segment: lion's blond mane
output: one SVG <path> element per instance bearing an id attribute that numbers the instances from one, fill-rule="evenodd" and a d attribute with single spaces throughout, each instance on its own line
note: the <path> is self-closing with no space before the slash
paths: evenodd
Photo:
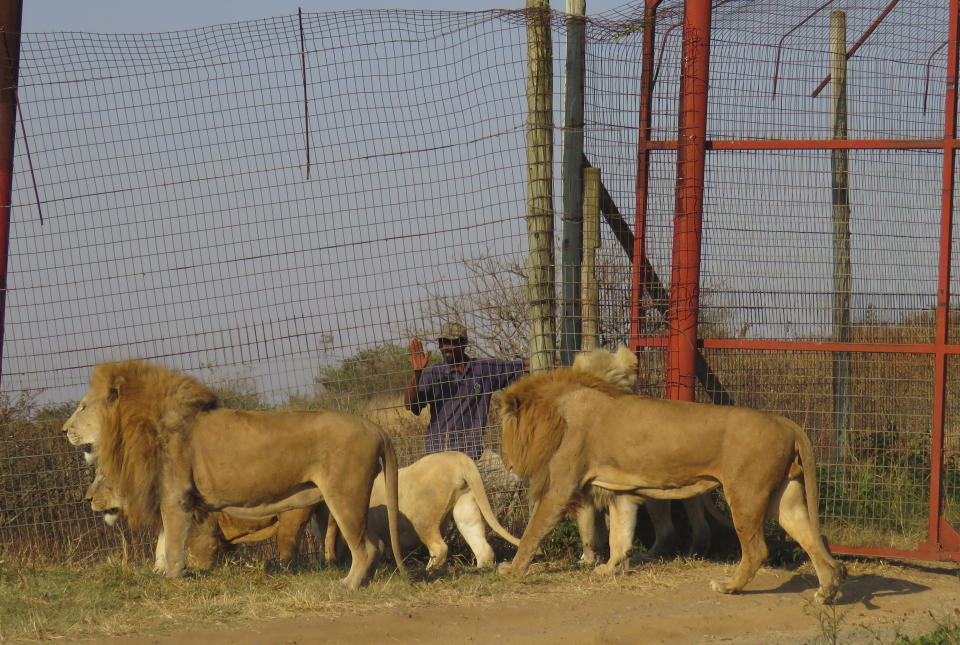
<path id="1" fill-rule="evenodd" d="M 98 364 L 91 374 L 90 393 L 106 403 L 101 429 L 96 448 L 100 468 L 108 479 L 117 482 L 119 490 L 125 491 L 125 515 L 131 527 L 159 528 L 160 523 L 159 500 L 161 479 L 164 467 L 170 459 L 177 459 L 176 451 L 170 451 L 171 439 L 177 434 L 185 435 L 189 430 L 189 422 L 198 412 L 216 407 L 217 399 L 213 392 L 191 377 L 140 360 L 129 360 Z"/>
<path id="2" fill-rule="evenodd" d="M 567 391 L 581 387 L 588 387 L 615 398 L 626 395 L 624 391 L 598 376 L 578 369 L 567 369 L 563 368 L 529 376 L 514 383 L 504 390 L 500 408 L 502 431 L 502 456 L 505 465 L 522 477 L 531 477 L 545 471 L 544 466 L 557 450 L 566 430 L 566 423 L 556 405 L 556 398 Z M 525 423 L 520 423 L 521 415 Z"/>

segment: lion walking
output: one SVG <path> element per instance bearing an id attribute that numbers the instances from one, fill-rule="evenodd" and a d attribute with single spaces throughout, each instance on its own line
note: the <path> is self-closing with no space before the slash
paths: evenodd
<path id="1" fill-rule="evenodd" d="M 541 540 L 552 530 L 566 508 L 583 496 L 590 485 L 611 491 L 615 496 L 639 495 L 656 499 L 686 499 L 722 485 L 742 549 L 742 559 L 730 579 L 712 581 L 712 588 L 725 594 L 740 591 L 753 577 L 767 555 L 762 526 L 767 515 L 774 518 L 810 556 L 821 585 L 814 598 L 821 603 L 832 602 L 846 574 L 844 566 L 832 557 L 819 530 L 816 473 L 812 443 L 800 427 L 786 418 L 745 408 L 662 400 L 627 394 L 598 377 L 579 370 L 564 369 L 532 375 L 506 388 L 501 405 L 503 457 L 507 467 L 530 479 L 530 496 L 536 503 L 513 562 L 500 568 L 505 573 L 525 572 Z M 614 516 L 618 504 L 611 505 L 611 527 L 622 519 Z"/>
<path id="2" fill-rule="evenodd" d="M 215 394 L 193 378 L 156 365 L 134 360 L 96 365 L 91 376 L 91 387 L 63 428 L 72 442 L 81 438 L 93 444 L 96 461 L 105 478 L 114 483 L 130 526 L 146 526 L 160 530 L 163 554 L 158 545 L 157 566 L 169 577 L 180 576 L 185 566 L 186 544 L 194 518 L 219 510 L 241 519 L 259 519 L 324 502 L 339 526 L 352 556 L 352 565 L 343 583 L 356 589 L 367 576 L 376 559 L 377 549 L 366 532 L 367 511 L 373 483 L 380 471 L 384 473 L 390 531 L 396 545 L 398 521 L 397 458 L 389 437 L 375 424 L 358 416 L 326 411 L 295 412 L 247 411 L 218 408 Z M 393 551 L 400 572 L 407 575 L 397 547 Z"/>

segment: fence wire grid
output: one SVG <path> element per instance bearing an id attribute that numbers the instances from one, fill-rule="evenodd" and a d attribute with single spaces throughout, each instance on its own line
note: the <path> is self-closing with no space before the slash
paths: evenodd
<path id="1" fill-rule="evenodd" d="M 527 355 L 526 286 L 526 11 L 468 12 L 352 10 L 287 16 L 159 34 L 23 33 L 18 88 L 21 115 L 15 154 L 0 428 L 0 541 L 14 545 L 73 545 L 73 552 L 97 553 L 119 544 L 81 498 L 92 475 L 60 430 L 97 362 L 137 356 L 188 372 L 216 388 L 226 405 L 245 408 L 332 407 L 369 416 L 390 430 L 405 465 L 423 454 L 424 419 L 405 411 L 401 400 L 410 369 L 405 347 L 416 335 L 435 353 L 439 325 L 452 318 L 466 324 L 474 356 L 517 358 Z M 848 63 L 849 139 L 943 139 L 949 9 L 936 0 L 898 1 L 874 0 L 823 2 L 715 1 L 710 67 L 708 140 L 830 139 L 829 88 L 813 95 L 830 70 L 830 11 L 845 10 L 849 42 L 870 31 Z M 706 349 L 707 360 L 736 403 L 784 414 L 805 426 L 819 449 L 822 517 L 830 540 L 910 549 L 924 536 L 929 481 L 933 362 L 928 354 L 853 353 L 852 453 L 838 459 L 832 430 L 831 353 Z M 830 150 L 711 150 L 706 169 L 700 325 L 704 338 L 825 340 L 833 337 Z M 880 150 L 850 151 L 852 325 L 855 342 L 928 343 L 933 341 L 939 255 L 942 149 Z M 626 6 L 587 20 L 584 150 L 629 229 L 635 220 L 643 8 Z M 630 340 L 631 263 L 624 236 L 603 223 L 598 260 L 601 344 L 609 348 Z M 676 140 L 684 4 L 672 0 L 658 8 L 652 139 Z M 676 150 L 652 150 L 646 236 L 647 254 L 666 291 L 670 289 Z M 950 521 L 960 521 L 960 428 L 956 395 L 948 393 L 944 504 Z M 490 495 L 514 532 L 522 531 L 526 509 L 495 464 L 482 464 Z M 566 17 L 552 14 L 555 123 L 562 123 Z M 661 397 L 664 376 L 662 351 L 641 350 L 641 391 Z M 645 295 L 644 335 L 664 334 L 663 303 Z M 495 454 L 500 434 L 494 412 L 484 433 L 484 449 Z M 956 360 L 949 361 L 948 378 L 956 382 Z"/>

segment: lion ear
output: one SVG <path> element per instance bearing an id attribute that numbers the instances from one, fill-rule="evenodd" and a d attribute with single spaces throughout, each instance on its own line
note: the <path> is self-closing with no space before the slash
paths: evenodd
<path id="1" fill-rule="evenodd" d="M 516 416 L 519 410 L 519 397 L 511 393 L 506 393 L 503 397 L 500 410 L 501 416 Z"/>
<path id="2" fill-rule="evenodd" d="M 624 345 L 620 345 L 617 350 L 615 355 L 624 369 L 629 370 L 636 371 L 638 364 L 638 358 L 636 354 Z"/>
<path id="3" fill-rule="evenodd" d="M 121 388 L 125 384 L 127 380 L 125 376 L 118 375 L 113 378 L 109 388 L 107 399 L 108 403 L 114 403 L 119 397 Z"/>

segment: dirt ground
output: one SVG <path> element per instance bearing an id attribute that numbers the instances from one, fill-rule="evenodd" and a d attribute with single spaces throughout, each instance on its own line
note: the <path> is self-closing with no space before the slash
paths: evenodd
<path id="1" fill-rule="evenodd" d="M 640 567 L 593 588 L 573 589 L 563 585 L 517 583 L 517 592 L 505 597 L 480 597 L 464 605 L 405 605 L 333 615 L 321 611 L 297 617 L 219 627 L 195 628 L 159 635 L 133 635 L 77 641 L 99 645 L 299 645 L 315 643 L 496 643 L 532 645 L 563 644 L 667 643 L 672 644 L 715 643 L 747 644 L 835 642 L 846 643 L 891 643 L 899 632 L 912 635 L 928 632 L 960 609 L 960 584 L 957 564 L 864 561 L 846 560 L 850 575 L 835 611 L 812 604 L 815 579 L 808 564 L 795 571 L 764 567 L 742 595 L 724 596 L 710 590 L 709 579 L 728 574 L 733 565 L 698 560 L 678 573 L 675 568 L 659 575 Z M 831 620 L 840 626 L 835 632 L 829 626 Z M 832 633 L 837 641 L 821 640 Z"/>

